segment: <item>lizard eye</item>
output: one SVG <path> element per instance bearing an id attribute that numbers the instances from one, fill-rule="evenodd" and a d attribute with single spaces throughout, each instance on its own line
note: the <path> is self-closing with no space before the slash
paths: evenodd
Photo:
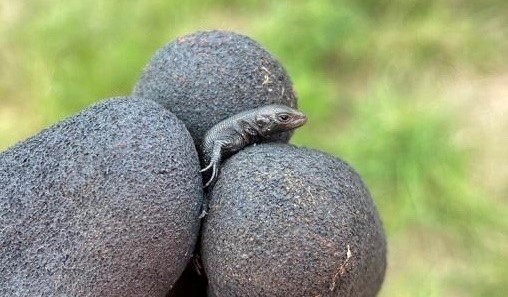
<path id="1" fill-rule="evenodd" d="M 286 122 L 290 119 L 290 115 L 286 113 L 280 113 L 282 114 L 278 114 L 278 119 L 282 122 Z"/>

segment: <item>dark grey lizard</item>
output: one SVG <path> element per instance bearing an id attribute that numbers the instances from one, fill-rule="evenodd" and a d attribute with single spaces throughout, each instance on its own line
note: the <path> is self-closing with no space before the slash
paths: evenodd
<path id="1" fill-rule="evenodd" d="M 202 149 L 207 166 L 199 172 L 204 172 L 212 168 L 212 174 L 209 181 L 203 187 L 208 187 L 218 177 L 220 163 L 224 157 L 232 154 L 240 150 L 250 144 L 258 142 L 274 134 L 294 129 L 299 127 L 306 123 L 307 119 L 303 113 L 289 107 L 281 105 L 267 105 L 254 109 L 245 111 L 230 117 L 220 122 L 206 132 L 202 145 Z"/>

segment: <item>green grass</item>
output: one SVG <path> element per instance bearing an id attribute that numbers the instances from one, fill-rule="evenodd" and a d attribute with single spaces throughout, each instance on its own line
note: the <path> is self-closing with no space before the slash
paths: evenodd
<path id="1" fill-rule="evenodd" d="M 504 191 L 491 191 L 481 179 L 474 179 L 474 165 L 483 160 L 476 153 L 482 146 L 483 138 L 467 135 L 469 146 L 460 141 L 461 130 L 475 122 L 474 114 L 466 112 L 482 99 L 461 101 L 449 95 L 461 79 L 482 80 L 508 71 L 508 2 L 500 0 L 476 1 L 399 0 L 243 1 L 58 1 L 54 0 L 18 1 L 0 0 L 0 149 L 4 149 L 18 141 L 102 98 L 129 94 L 143 67 L 156 49 L 177 36 L 189 32 L 216 28 L 229 29 L 244 33 L 259 41 L 283 63 L 293 79 L 301 107 L 309 116 L 311 121 L 294 136 L 295 143 L 327 151 L 344 159 L 356 168 L 369 186 L 384 221 L 389 243 L 389 268 L 381 296 L 504 296 L 508 290 L 508 219 L 506 186 L 498 185 Z M 501 167 L 508 155 L 492 155 Z M 482 137 L 506 137 L 506 135 L 490 135 L 488 130 Z"/>

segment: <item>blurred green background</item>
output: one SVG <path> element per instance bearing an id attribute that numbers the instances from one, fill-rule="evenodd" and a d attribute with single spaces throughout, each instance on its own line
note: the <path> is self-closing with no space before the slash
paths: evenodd
<path id="1" fill-rule="evenodd" d="M 156 49 L 178 36 L 198 30 L 227 29 L 251 36 L 277 57 L 292 77 L 299 99 L 299 105 L 310 117 L 309 123 L 295 134 L 294 143 L 327 151 L 346 160 L 358 170 L 369 187 L 385 224 L 389 247 L 389 265 L 381 296 L 508 296 L 508 0 L 402 0 L 238 1 L 217 0 L 211 1 L 62 1 L 52 0 L 22 1 L 0 0 L 0 146 L 2 150 L 102 98 L 129 94 L 142 69 Z"/>

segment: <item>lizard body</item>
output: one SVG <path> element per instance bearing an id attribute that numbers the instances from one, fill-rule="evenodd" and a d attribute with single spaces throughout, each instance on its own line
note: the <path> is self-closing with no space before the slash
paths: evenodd
<path id="1" fill-rule="evenodd" d="M 199 172 L 204 172 L 212 168 L 212 174 L 210 180 L 206 183 L 204 187 L 208 187 L 218 177 L 220 163 L 224 157 L 233 154 L 237 152 L 249 144 L 256 143 L 274 134 L 294 129 L 299 127 L 306 123 L 307 118 L 304 114 L 287 106 L 274 104 L 264 106 L 239 113 L 218 123 L 206 132 L 202 145 L 203 152 L 205 161 L 207 165 Z"/>

